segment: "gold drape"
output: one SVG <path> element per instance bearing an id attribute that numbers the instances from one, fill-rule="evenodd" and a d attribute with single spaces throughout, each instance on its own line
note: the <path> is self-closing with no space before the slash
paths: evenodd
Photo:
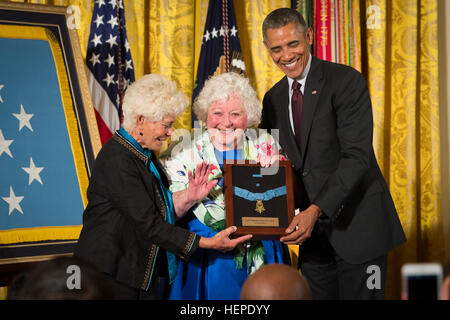
<path id="1" fill-rule="evenodd" d="M 367 76 L 373 104 L 374 122 L 374 145 L 380 166 L 388 183 L 408 239 L 407 243 L 389 255 L 387 298 L 399 298 L 400 284 L 400 267 L 404 262 L 425 261 L 443 262 L 444 253 L 441 206 L 438 94 L 437 0 L 365 0 L 365 7 L 374 6 L 365 19 L 372 18 L 366 37 L 367 53 Z M 191 97 L 208 4 L 208 0 L 124 0 L 127 32 L 135 68 L 136 79 L 147 73 L 160 73 L 175 81 L 187 97 Z M 247 72 L 261 100 L 268 89 L 284 75 L 273 65 L 262 43 L 261 26 L 264 17 L 274 8 L 290 6 L 290 0 L 241 0 L 234 2 L 240 40 Z M 14 2 L 40 3 L 54 5 L 74 5 L 79 10 L 80 24 L 78 31 L 84 56 L 87 44 L 94 0 L 14 0 Z M 190 121 L 189 109 L 177 121 L 175 128 L 189 127 Z"/>
<path id="2" fill-rule="evenodd" d="M 368 63 L 368 81 L 373 104 L 374 122 L 374 144 L 378 160 L 389 186 L 408 240 L 406 244 L 396 249 L 389 255 L 387 283 L 388 285 L 387 298 L 400 298 L 400 267 L 407 262 L 422 262 L 433 261 L 443 263 L 445 259 L 441 206 L 440 155 L 438 85 L 437 0 L 414 0 L 402 1 L 372 0 L 365 3 L 378 11 L 379 19 L 367 33 Z"/>
<path id="3" fill-rule="evenodd" d="M 237 19 L 238 29 L 243 55 L 248 77 L 250 78 L 259 98 L 262 100 L 266 91 L 269 89 L 284 76 L 280 70 L 274 66 L 269 55 L 264 46 L 262 40 L 262 32 L 261 27 L 265 16 L 275 9 L 281 7 L 290 7 L 290 0 L 266 0 L 256 1 L 246 0 L 244 1 L 234 1 L 236 18 Z"/>
<path id="4" fill-rule="evenodd" d="M 135 76 L 137 80 L 146 73 L 159 73 L 175 81 L 187 97 L 191 98 L 208 6 L 208 0 L 123 0 L 125 11 L 127 33 L 135 69 Z M 247 70 L 258 95 L 262 99 L 266 91 L 284 75 L 274 66 L 262 43 L 261 26 L 264 17 L 275 8 L 290 6 L 290 0 L 267 0 L 257 1 L 246 0 L 234 2 L 239 36 Z M 85 57 L 91 22 L 94 0 L 9 0 L 9 2 L 19 2 L 54 5 L 73 6 L 72 12 L 79 14 L 79 26 L 78 30 L 83 57 Z M 190 107 L 176 121 L 175 128 L 190 128 Z"/>

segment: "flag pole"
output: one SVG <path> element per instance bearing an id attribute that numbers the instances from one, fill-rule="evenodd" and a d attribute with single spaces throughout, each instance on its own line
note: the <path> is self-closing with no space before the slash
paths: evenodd
<path id="1" fill-rule="evenodd" d="M 123 84 L 122 63 L 122 46 L 118 46 L 118 82 L 119 104 L 119 117 L 120 125 L 122 125 L 123 121 L 123 112 L 122 108 L 123 100 Z M 122 43 L 121 16 L 120 13 L 120 5 L 119 1 L 121 0 L 116 0 L 117 8 L 118 29 L 118 33 L 119 43 Z"/>

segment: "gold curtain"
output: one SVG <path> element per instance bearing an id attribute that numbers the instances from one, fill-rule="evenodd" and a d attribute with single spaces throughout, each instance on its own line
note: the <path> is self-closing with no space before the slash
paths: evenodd
<path id="1" fill-rule="evenodd" d="M 146 73 L 159 73 L 177 82 L 178 86 L 189 99 L 192 95 L 201 43 L 208 6 L 208 0 L 123 0 L 125 11 L 127 34 L 135 69 L 135 76 L 137 80 Z M 290 0 L 265 0 L 259 1 L 246 0 L 234 2 L 237 22 L 241 45 L 248 74 L 261 100 L 268 89 L 284 75 L 274 66 L 262 43 L 261 27 L 264 17 L 275 8 L 290 6 Z M 78 30 L 83 57 L 85 58 L 93 8 L 96 0 L 1 0 L 3 2 L 19 2 L 50 5 L 73 6 L 73 11 L 80 22 Z M 190 107 L 176 121 L 175 128 L 190 128 Z"/>
<path id="2" fill-rule="evenodd" d="M 444 261 L 444 252 L 441 207 L 438 87 L 437 0 L 365 0 L 366 17 L 367 25 L 366 35 L 367 57 L 367 76 L 373 104 L 374 122 L 374 145 L 379 163 L 390 189 L 408 239 L 407 243 L 389 255 L 387 298 L 400 298 L 400 266 L 407 262 Z M 136 79 L 147 73 L 160 73 L 175 81 L 187 97 L 191 97 L 208 4 L 208 0 L 124 0 L 127 32 L 135 68 Z M 284 75 L 273 65 L 262 43 L 261 27 L 264 17 L 274 8 L 290 6 L 290 0 L 241 0 L 234 2 L 240 40 L 247 72 L 261 100 L 268 89 Z M 79 14 L 80 24 L 78 31 L 82 51 L 85 56 L 94 0 L 10 0 L 14 2 L 39 3 L 53 5 L 73 5 Z M 191 110 L 187 110 L 177 121 L 175 128 L 189 128 Z"/>
<path id="3" fill-rule="evenodd" d="M 396 249 L 389 255 L 387 283 L 387 298 L 400 298 L 400 267 L 407 262 L 444 262 L 445 258 L 441 206 L 440 155 L 438 85 L 437 4 L 437 0 L 401 0 L 397 1 L 379 0 L 368 0 L 366 3 L 369 22 L 367 32 L 368 66 L 368 81 L 373 104 L 374 122 L 374 145 L 380 166 L 388 183 L 408 240 L 406 244 Z"/>

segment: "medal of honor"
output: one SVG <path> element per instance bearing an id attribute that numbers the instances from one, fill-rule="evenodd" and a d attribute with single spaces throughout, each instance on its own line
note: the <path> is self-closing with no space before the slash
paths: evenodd
<path id="1" fill-rule="evenodd" d="M 279 239 L 286 235 L 286 229 L 290 224 L 294 217 L 295 210 L 293 174 L 293 164 L 289 161 L 279 161 L 277 170 L 268 172 L 257 163 L 251 163 L 248 159 L 243 163 L 223 164 L 224 188 L 226 215 L 226 227 L 235 226 L 237 229 L 233 235 L 240 236 L 249 234 L 253 234 L 253 239 L 260 240 L 270 240 Z"/>
<path id="2" fill-rule="evenodd" d="M 265 212 L 265 209 L 263 205 L 263 201 L 262 203 L 263 200 L 256 200 L 256 204 L 255 211 L 261 214 L 264 210 Z"/>
<path id="3" fill-rule="evenodd" d="M 264 207 L 263 201 L 268 201 L 276 197 L 286 195 L 286 186 L 282 186 L 274 189 L 268 190 L 262 193 L 254 193 L 244 189 L 234 186 L 233 189 L 233 194 L 240 197 L 250 201 L 255 201 L 256 205 L 254 210 L 260 214 L 267 210 Z"/>

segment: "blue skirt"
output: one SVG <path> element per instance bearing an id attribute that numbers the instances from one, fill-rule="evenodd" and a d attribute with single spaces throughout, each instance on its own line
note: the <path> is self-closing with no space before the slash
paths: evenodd
<path id="1" fill-rule="evenodd" d="M 218 251 L 198 248 L 188 262 L 178 260 L 177 276 L 170 289 L 169 300 L 239 300 L 241 287 L 248 276 L 245 258 L 242 269 L 236 269 L 233 251 L 222 253 Z M 265 250 L 264 260 L 266 264 L 275 263 L 284 263 L 284 252 L 282 243 L 279 241 L 263 241 L 262 241 Z M 217 233 L 199 221 L 192 212 L 188 212 L 184 220 L 185 221 L 184 227 L 197 234 L 204 237 L 212 237 Z"/>

